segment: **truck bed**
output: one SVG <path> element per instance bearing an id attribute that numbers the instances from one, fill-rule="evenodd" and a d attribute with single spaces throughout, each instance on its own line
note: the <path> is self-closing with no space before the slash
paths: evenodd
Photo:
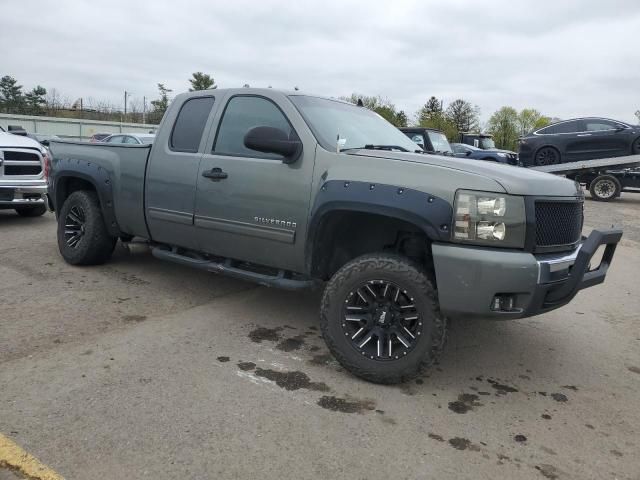
<path id="1" fill-rule="evenodd" d="M 52 155 L 52 171 L 59 175 L 64 175 L 65 165 L 75 162 L 76 166 L 81 165 L 87 170 L 87 178 L 102 179 L 103 185 L 98 188 L 105 188 L 106 184 L 112 193 L 113 206 L 120 229 L 130 235 L 148 237 L 144 215 L 144 184 L 146 164 L 151 150 L 151 145 L 131 145 L 62 141 L 51 142 L 50 147 Z M 61 207 L 56 205 L 57 210 Z"/>

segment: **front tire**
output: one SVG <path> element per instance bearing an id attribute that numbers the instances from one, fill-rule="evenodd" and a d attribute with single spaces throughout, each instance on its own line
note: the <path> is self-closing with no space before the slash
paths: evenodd
<path id="1" fill-rule="evenodd" d="M 66 262 L 75 265 L 94 265 L 103 263 L 109 259 L 114 249 L 117 239 L 109 234 L 105 224 L 97 195 L 92 191 L 76 191 L 69 196 L 64 203 L 58 215 L 58 223 L 57 238 L 60 252 Z"/>
<path id="2" fill-rule="evenodd" d="M 23 217 L 36 217 L 41 216 L 46 213 L 46 205 L 38 205 L 36 206 L 16 207 L 15 210 L 17 214 Z"/>
<path id="3" fill-rule="evenodd" d="M 331 352 L 343 367 L 355 375 L 374 383 L 391 384 L 405 381 L 419 374 L 422 369 L 436 362 L 440 356 L 445 342 L 447 321 L 440 311 L 435 287 L 426 271 L 420 266 L 403 256 L 391 254 L 370 254 L 356 258 L 342 267 L 331 279 L 325 288 L 321 304 L 321 328 L 323 336 Z"/>
<path id="4" fill-rule="evenodd" d="M 544 147 L 536 152 L 535 159 L 535 165 L 538 166 L 552 165 L 561 163 L 561 157 L 559 151 L 552 147 Z"/>
<path id="5" fill-rule="evenodd" d="M 600 175 L 591 182 L 589 186 L 589 190 L 593 199 L 599 201 L 610 201 L 620 196 L 621 190 L 621 184 L 614 176 L 608 175 Z"/>

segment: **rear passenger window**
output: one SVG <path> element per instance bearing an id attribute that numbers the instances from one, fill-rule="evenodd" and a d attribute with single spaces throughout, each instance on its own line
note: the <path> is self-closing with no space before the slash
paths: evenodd
<path id="1" fill-rule="evenodd" d="M 266 126 L 281 129 L 291 138 L 295 133 L 282 111 L 271 101 L 261 97 L 251 96 L 235 96 L 228 103 L 219 127 L 213 151 L 219 154 L 235 156 L 254 157 L 272 159 L 282 159 L 282 155 L 265 153 L 249 149 L 244 146 L 244 137 L 248 131 L 255 127 Z"/>
<path id="2" fill-rule="evenodd" d="M 553 133 L 574 133 L 580 131 L 580 129 L 577 121 L 567 121 L 569 122 L 564 122 L 556 125 L 555 128 L 555 132 Z"/>
<path id="3" fill-rule="evenodd" d="M 170 140 L 171 149 L 175 151 L 194 153 L 198 151 L 199 146 L 206 123 L 214 103 L 214 97 L 196 97 L 186 101 L 182 106 L 174 125 Z"/>
<path id="4" fill-rule="evenodd" d="M 616 128 L 613 123 L 606 122 L 602 121 L 586 121 L 586 130 L 589 131 L 600 131 L 611 130 Z"/>

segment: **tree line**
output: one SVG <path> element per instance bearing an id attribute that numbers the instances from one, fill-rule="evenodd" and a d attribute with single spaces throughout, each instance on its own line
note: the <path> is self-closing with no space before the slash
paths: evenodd
<path id="1" fill-rule="evenodd" d="M 150 100 L 149 105 L 141 104 L 140 98 L 134 98 L 129 102 L 126 114 L 121 107 L 105 101 L 96 101 L 90 98 L 71 101 L 66 97 L 62 97 L 55 88 L 50 91 L 39 85 L 27 91 L 11 75 L 5 75 L 0 80 L 0 112 L 17 114 L 40 115 L 114 121 L 159 124 L 170 102 L 172 90 L 163 83 L 157 83 L 158 94 L 156 98 Z M 439 129 L 443 131 L 451 142 L 458 142 L 461 131 L 477 133 L 483 130 L 480 118 L 480 108 L 467 100 L 458 98 L 446 105 L 443 100 L 432 95 L 411 119 L 404 110 L 400 109 L 388 98 L 353 93 L 340 99 L 359 104 L 377 113 L 397 127 L 415 126 Z M 504 106 L 492 114 L 484 127 L 484 132 L 492 134 L 497 147 L 516 151 L 519 137 L 550 123 L 551 119 L 532 108 L 526 108 L 519 111 L 509 106 Z M 218 88 L 212 75 L 201 72 L 194 72 L 188 81 L 189 91 L 213 89 Z M 635 112 L 640 124 L 640 109 Z"/>
<path id="2" fill-rule="evenodd" d="M 157 98 L 149 99 L 148 104 L 143 98 L 135 97 L 127 102 L 127 112 L 124 111 L 124 105 L 117 105 L 109 101 L 97 100 L 90 97 L 73 99 L 62 95 L 54 88 L 49 90 L 39 84 L 30 90 L 26 90 L 15 78 L 9 75 L 5 75 L 0 78 L 0 113 L 59 117 L 122 122 L 145 123 L 155 124 L 159 123 L 170 101 L 169 94 L 173 91 L 162 84 L 157 84 L 158 90 Z M 217 88 L 214 80 L 210 75 L 200 72 L 194 72 L 189 80 L 190 91 Z"/>

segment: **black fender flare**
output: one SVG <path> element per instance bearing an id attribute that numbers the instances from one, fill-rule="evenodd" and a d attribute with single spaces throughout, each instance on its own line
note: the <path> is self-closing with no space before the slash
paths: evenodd
<path id="1" fill-rule="evenodd" d="M 415 225 L 422 230 L 431 241 L 449 241 L 453 214 L 453 206 L 442 198 L 420 191 L 400 186 L 348 180 L 331 180 L 323 183 L 316 196 L 311 211 L 305 251 L 306 267 L 311 271 L 316 240 L 323 219 L 328 213 L 338 211 L 352 211 L 382 215 L 403 220 Z"/>
<path id="2" fill-rule="evenodd" d="M 107 229 L 112 236 L 118 237 L 124 235 L 120 229 L 116 219 L 114 206 L 113 183 L 108 171 L 96 163 L 90 161 L 74 159 L 63 159 L 58 162 L 52 180 L 54 194 L 52 198 L 56 211 L 59 211 L 65 199 L 66 190 L 61 187 L 63 183 L 70 179 L 76 178 L 85 181 L 93 186 L 99 198 L 101 208 Z"/>

